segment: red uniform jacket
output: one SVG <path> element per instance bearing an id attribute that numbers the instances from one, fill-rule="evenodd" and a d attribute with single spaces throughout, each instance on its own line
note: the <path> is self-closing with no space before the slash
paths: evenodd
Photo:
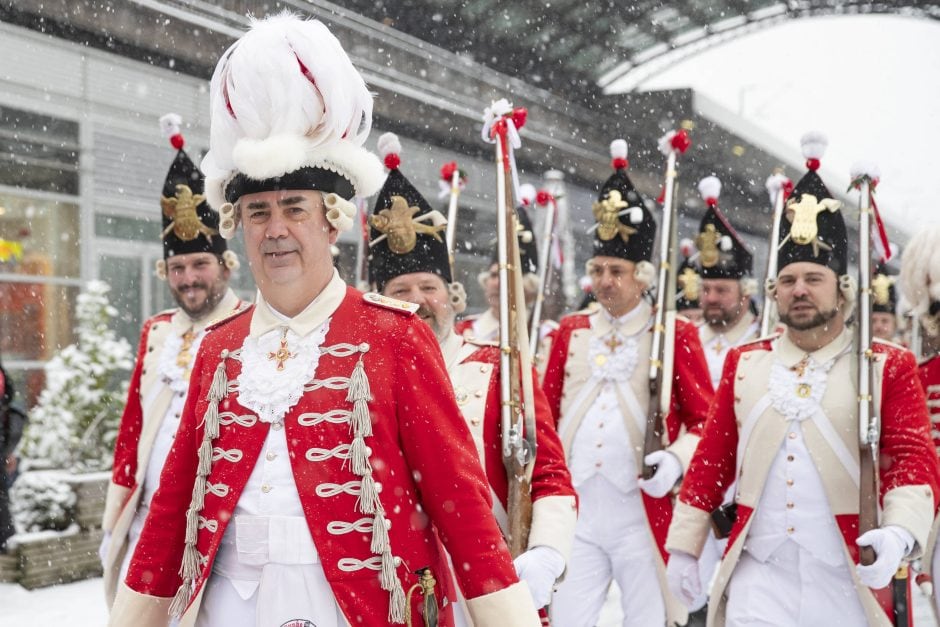
<path id="1" fill-rule="evenodd" d="M 373 399 L 369 404 L 373 435 L 366 438 L 367 453 L 386 518 L 390 521 L 389 544 L 395 558 L 395 573 L 406 591 L 417 580 L 412 571 L 429 565 L 441 586 L 448 587 L 448 567 L 434 532 L 435 528 L 458 568 L 456 576 L 468 600 L 503 589 L 518 581 L 507 548 L 492 516 L 489 491 L 468 431 L 459 414 L 436 341 L 427 325 L 412 316 L 367 304 L 359 292 L 349 287 L 345 299 L 334 313 L 324 342 L 315 381 L 321 383 L 285 415 L 284 422 L 298 493 L 327 579 L 346 618 L 354 625 L 388 625 L 389 593 L 382 589 L 368 532 L 329 533 L 329 522 L 354 522 L 360 518 L 358 494 L 332 488 L 360 481 L 342 455 L 321 456 L 312 451 L 335 451 L 350 444 L 350 426 L 326 420 L 310 425 L 309 414 L 353 409 L 345 386 L 359 358 L 363 361 Z M 240 314 L 218 325 L 205 337 L 195 364 L 182 423 L 125 582 L 136 592 L 159 597 L 173 597 L 181 583 L 178 573 L 183 554 L 187 509 L 191 502 L 209 390 L 222 352 L 238 350 L 249 332 L 251 313 Z M 219 544 L 271 426 L 253 419 L 255 415 L 238 404 L 232 388 L 218 406 L 221 428 L 213 447 L 242 450 L 242 459 L 235 463 L 222 458 L 212 464 L 207 483 L 228 486 L 223 495 L 209 490 L 200 516 L 218 523 L 198 530 L 196 549 L 205 559 L 195 583 L 194 599 L 209 576 Z M 229 357 L 224 368 L 229 382 L 236 380 L 242 363 Z M 453 624 L 449 605 L 440 608 L 443 626 Z M 412 609 L 418 615 L 418 598 L 412 598 Z M 351 349 L 326 350 L 343 343 Z M 300 414 L 309 416 L 301 425 Z"/>

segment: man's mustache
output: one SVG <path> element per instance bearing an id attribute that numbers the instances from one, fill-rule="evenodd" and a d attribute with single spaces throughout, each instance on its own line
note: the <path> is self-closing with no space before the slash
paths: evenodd
<path id="1" fill-rule="evenodd" d="M 279 239 L 275 239 L 273 240 L 265 240 L 262 242 L 261 251 L 264 254 L 293 252 L 297 249 L 293 244 Z"/>
<path id="2" fill-rule="evenodd" d="M 190 289 L 199 289 L 208 290 L 208 285 L 202 282 L 192 282 L 194 283 L 183 284 L 177 287 L 177 291 L 182 291 Z"/>

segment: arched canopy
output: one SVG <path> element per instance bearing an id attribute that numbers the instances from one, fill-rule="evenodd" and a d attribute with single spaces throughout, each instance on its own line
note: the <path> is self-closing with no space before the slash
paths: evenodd
<path id="1" fill-rule="evenodd" d="M 658 0 L 512 0 L 346 0 L 344 7 L 445 49 L 468 55 L 474 60 L 547 89 L 564 92 L 578 87 L 585 98 L 614 86 L 618 92 L 630 91 L 661 69 L 707 47 L 791 19 L 828 15 L 890 14 L 940 19 L 940 3 L 920 0 L 868 2 L 845 0 L 684 0 L 673 2 Z"/>

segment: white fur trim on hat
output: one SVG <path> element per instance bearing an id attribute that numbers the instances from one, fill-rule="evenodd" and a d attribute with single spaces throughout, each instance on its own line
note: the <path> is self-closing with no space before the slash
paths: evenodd
<path id="1" fill-rule="evenodd" d="M 809 131 L 802 136 L 800 141 L 803 156 L 807 159 L 821 159 L 827 149 L 828 141 L 826 135 L 818 131 Z"/>

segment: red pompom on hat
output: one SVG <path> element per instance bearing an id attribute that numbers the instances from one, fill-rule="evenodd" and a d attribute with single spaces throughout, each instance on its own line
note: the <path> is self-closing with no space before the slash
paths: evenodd
<path id="1" fill-rule="evenodd" d="M 402 148 L 400 141 L 397 135 L 389 132 L 380 136 L 377 145 L 378 151 L 386 168 L 390 170 L 397 170 L 401 164 L 400 155 Z"/>
<path id="2" fill-rule="evenodd" d="M 175 150 L 180 150 L 184 147 L 185 141 L 181 131 L 182 120 L 180 115 L 173 113 L 168 113 L 160 117 L 159 121 L 162 133 L 166 137 L 170 140 L 170 143 Z"/>

